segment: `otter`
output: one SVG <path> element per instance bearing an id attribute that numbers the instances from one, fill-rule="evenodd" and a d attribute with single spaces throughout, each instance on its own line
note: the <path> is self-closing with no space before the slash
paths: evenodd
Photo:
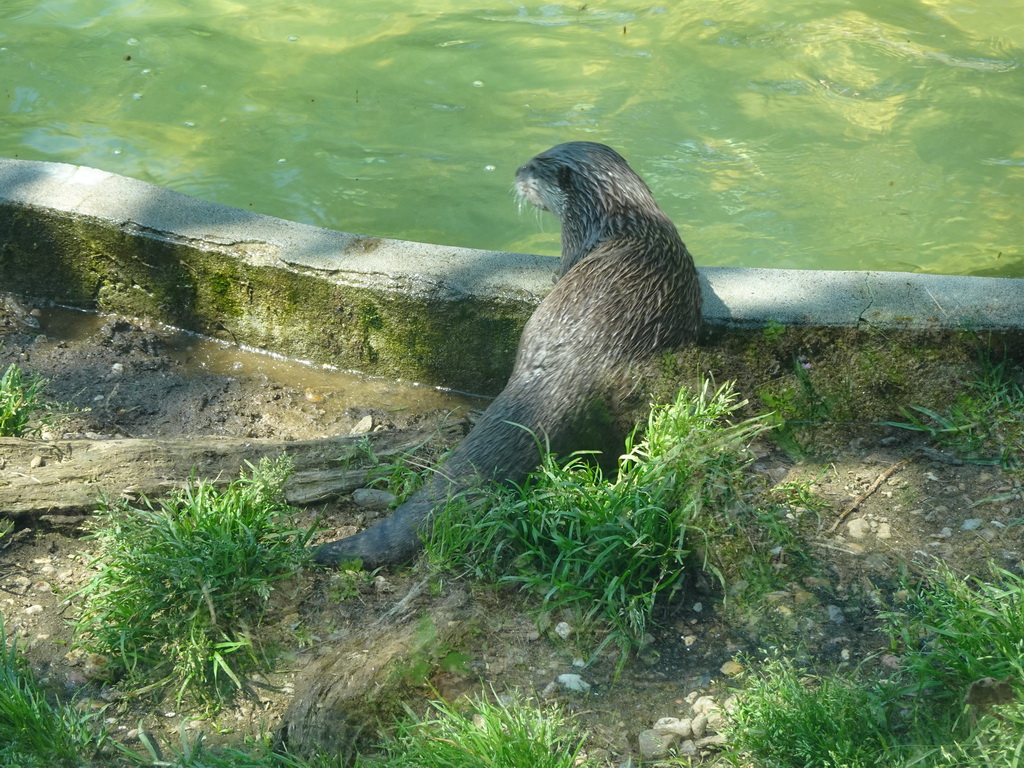
<path id="1" fill-rule="evenodd" d="M 602 144 L 581 141 L 560 144 L 534 157 L 518 169 L 514 188 L 520 198 L 560 219 L 562 253 L 556 284 L 525 324 L 509 381 L 466 437 L 424 485 L 386 519 L 353 536 L 321 545 L 312 556 L 317 563 L 332 564 L 359 559 L 365 569 L 410 561 L 422 547 L 421 537 L 429 532 L 433 512 L 453 496 L 490 479 L 519 484 L 540 462 L 539 444 L 559 453 L 595 448 L 608 437 L 596 438 L 591 428 L 618 388 L 628 383 L 630 368 L 658 353 L 697 339 L 702 324 L 701 295 L 694 262 L 673 224 L 657 205 L 648 187 L 617 152 Z"/>

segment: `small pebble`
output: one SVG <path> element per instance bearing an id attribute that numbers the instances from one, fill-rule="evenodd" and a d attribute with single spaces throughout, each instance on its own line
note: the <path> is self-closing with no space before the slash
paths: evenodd
<path id="1" fill-rule="evenodd" d="M 693 712 L 696 714 L 702 714 L 706 715 L 720 710 L 720 708 L 716 701 L 711 696 L 698 696 L 694 701 L 692 705 Z"/>
<path id="2" fill-rule="evenodd" d="M 591 685 L 582 679 L 578 674 L 567 673 L 557 676 L 557 682 L 562 686 L 568 690 L 584 693 L 590 691 Z"/>
<path id="3" fill-rule="evenodd" d="M 964 521 L 961 526 L 961 529 L 967 531 L 976 530 L 982 526 L 984 522 L 981 518 L 972 518 Z"/>
<path id="4" fill-rule="evenodd" d="M 870 525 L 869 521 L 863 518 L 856 518 L 847 522 L 847 529 L 850 536 L 857 539 L 864 538 L 870 530 Z"/>
<path id="5" fill-rule="evenodd" d="M 350 434 L 363 434 L 373 431 L 374 424 L 372 415 L 365 415 L 352 429 Z"/>
<path id="6" fill-rule="evenodd" d="M 703 714 L 698 714 L 691 720 L 691 729 L 694 738 L 698 739 L 704 737 L 706 733 L 708 720 L 707 715 Z"/>
<path id="7" fill-rule="evenodd" d="M 710 732 L 717 733 L 723 730 L 726 725 L 726 719 L 724 714 L 719 711 L 712 711 L 706 715 L 707 719 L 707 731 Z"/>
<path id="8" fill-rule="evenodd" d="M 744 670 L 744 666 L 740 663 L 734 660 L 728 660 L 720 667 L 720 671 L 725 675 L 731 677 L 735 677 L 741 674 Z"/>
<path id="9" fill-rule="evenodd" d="M 366 509 L 377 510 L 381 510 L 385 509 L 395 501 L 396 497 L 389 492 L 381 489 L 371 488 L 360 488 L 352 491 L 352 501 L 358 506 Z"/>
<path id="10" fill-rule="evenodd" d="M 682 739 L 691 738 L 692 734 L 691 720 L 671 717 L 665 717 L 658 720 L 654 725 L 654 730 L 663 733 L 674 734 Z"/>
<path id="11" fill-rule="evenodd" d="M 554 627 L 554 631 L 561 639 L 566 640 L 571 636 L 573 631 L 571 626 L 567 622 L 561 621 Z"/>
<path id="12" fill-rule="evenodd" d="M 678 752 L 681 756 L 690 757 L 696 757 L 699 752 L 699 743 L 703 742 L 707 739 L 701 739 L 700 742 L 696 742 L 693 740 L 685 740 L 679 745 Z"/>
<path id="13" fill-rule="evenodd" d="M 672 747 L 679 738 L 673 734 L 664 733 L 654 729 L 649 729 L 638 733 L 638 749 L 644 761 L 660 760 L 668 756 Z"/>

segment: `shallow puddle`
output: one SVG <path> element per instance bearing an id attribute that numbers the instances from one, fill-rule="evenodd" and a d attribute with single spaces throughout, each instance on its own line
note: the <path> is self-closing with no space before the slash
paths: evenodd
<path id="1" fill-rule="evenodd" d="M 490 398 L 412 382 L 372 376 L 299 360 L 294 360 L 146 321 L 128 321 L 140 326 L 160 340 L 159 353 L 174 362 L 174 374 L 186 379 L 204 375 L 261 381 L 269 388 L 294 394 L 323 413 L 327 422 L 352 409 L 372 408 L 377 411 L 414 416 L 439 410 L 458 412 L 488 407 Z M 116 317 L 60 307 L 46 307 L 34 312 L 44 338 L 37 338 L 33 348 L 40 353 L 64 345 L 82 343 L 104 332 Z"/>

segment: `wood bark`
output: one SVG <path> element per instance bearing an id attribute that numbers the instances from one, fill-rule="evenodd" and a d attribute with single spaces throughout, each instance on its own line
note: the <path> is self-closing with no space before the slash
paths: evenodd
<path id="1" fill-rule="evenodd" d="M 165 439 L 62 440 L 50 441 L 0 437 L 0 514 L 15 518 L 82 514 L 94 510 L 102 498 L 160 497 L 185 485 L 192 476 L 226 484 L 237 478 L 248 462 L 255 465 L 263 456 L 289 455 L 295 468 L 284 488 L 289 503 L 304 505 L 324 501 L 365 485 L 367 469 L 362 448 L 367 441 L 377 457 L 389 457 L 408 452 L 428 441 L 435 432 L 412 430 L 390 430 L 371 433 L 292 442 L 269 439 L 245 439 L 213 436 Z"/>

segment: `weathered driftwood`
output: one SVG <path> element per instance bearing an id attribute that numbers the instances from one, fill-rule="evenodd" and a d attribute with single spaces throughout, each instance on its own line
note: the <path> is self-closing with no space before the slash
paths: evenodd
<path id="1" fill-rule="evenodd" d="M 0 437 L 0 515 L 12 517 L 77 514 L 93 511 L 102 497 L 159 497 L 182 486 L 192 477 L 208 479 L 225 484 L 237 478 L 248 462 L 255 464 L 264 456 L 289 455 L 295 468 L 284 489 L 289 502 L 300 505 L 326 500 L 366 484 L 366 462 L 360 460 L 363 442 L 368 441 L 375 455 L 385 457 L 409 451 L 429 440 L 431 432 L 412 430 L 388 430 L 361 435 L 349 435 L 316 440 L 285 442 L 279 440 L 208 437 L 161 439 L 64 440 L 48 441 Z"/>

